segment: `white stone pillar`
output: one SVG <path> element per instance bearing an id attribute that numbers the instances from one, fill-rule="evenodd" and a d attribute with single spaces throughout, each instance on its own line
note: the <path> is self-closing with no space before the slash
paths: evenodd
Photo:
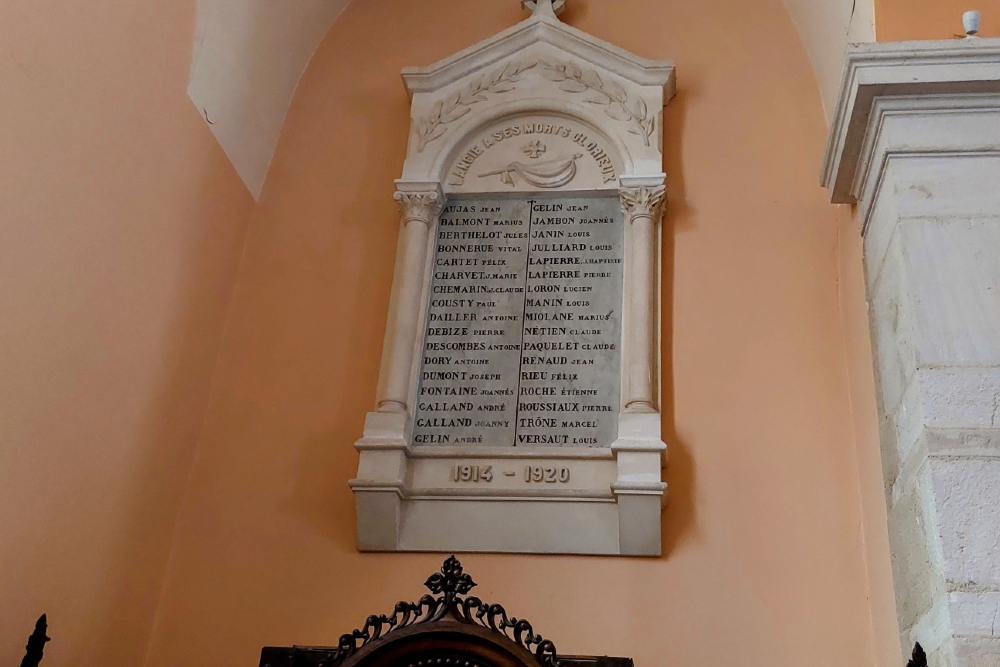
<path id="1" fill-rule="evenodd" d="M 1000 663 L 1000 39 L 973 39 L 867 45 L 850 50 L 837 113 L 832 125 L 823 178 L 836 203 L 856 203 L 863 223 L 866 281 L 881 427 L 880 440 L 900 640 L 906 656 L 918 640 L 927 652 L 931 667 L 994 667 Z"/>
<path id="2" fill-rule="evenodd" d="M 663 215 L 665 199 L 665 186 L 620 187 L 620 196 L 631 238 L 630 268 L 632 279 L 626 292 L 629 296 L 629 322 L 624 329 L 629 333 L 626 381 L 625 410 L 633 412 L 657 412 L 658 395 L 656 382 L 657 358 L 655 347 L 657 343 L 658 255 L 659 225 Z"/>
<path id="3" fill-rule="evenodd" d="M 666 497 L 666 484 L 662 482 L 660 469 L 665 461 L 666 445 L 662 442 L 659 408 L 659 266 L 660 228 L 665 202 L 664 174 L 653 176 L 627 176 L 621 178 L 619 192 L 626 224 L 627 256 L 625 293 L 628 300 L 624 321 L 625 343 L 623 394 L 624 411 L 619 415 L 619 437 L 612 446 L 617 461 L 617 478 L 611 487 L 618 501 L 621 553 L 631 555 L 659 555 L 661 551 L 659 516 Z"/>
<path id="4" fill-rule="evenodd" d="M 395 312 L 391 314 L 386 345 L 388 356 L 386 361 L 387 375 L 377 402 L 378 411 L 407 412 L 407 403 L 421 301 L 421 292 L 424 280 L 428 233 L 443 205 L 443 196 L 436 190 L 417 192 L 397 191 L 394 196 L 402 215 L 401 241 L 399 246 L 398 275 L 399 284 L 395 299 Z"/>

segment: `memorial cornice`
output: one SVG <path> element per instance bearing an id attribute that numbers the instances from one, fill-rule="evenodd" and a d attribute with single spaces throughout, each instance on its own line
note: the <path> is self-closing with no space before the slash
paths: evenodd
<path id="1" fill-rule="evenodd" d="M 956 122 L 955 113 L 968 113 L 980 116 L 987 111 L 1000 110 L 1000 38 L 971 38 L 960 40 L 920 41 L 853 45 L 848 49 L 838 104 L 832 122 L 821 175 L 821 183 L 830 190 L 832 203 L 858 203 L 862 219 L 867 217 L 870 201 L 887 160 L 893 156 L 931 154 L 947 152 L 1000 152 L 1000 128 L 992 118 L 990 122 Z"/>
<path id="2" fill-rule="evenodd" d="M 436 91 L 468 75 L 469 70 L 484 68 L 518 54 L 529 46 L 539 43 L 547 43 L 567 53 L 604 68 L 640 86 L 663 86 L 663 98 L 666 103 L 675 93 L 675 67 L 672 61 L 651 60 L 638 56 L 561 22 L 554 16 L 537 13 L 529 18 L 494 36 L 426 67 L 404 67 L 402 75 L 408 94 Z"/>

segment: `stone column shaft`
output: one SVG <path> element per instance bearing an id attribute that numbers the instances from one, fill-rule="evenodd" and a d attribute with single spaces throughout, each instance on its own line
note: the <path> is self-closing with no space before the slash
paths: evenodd
<path id="1" fill-rule="evenodd" d="M 665 187 L 620 188 L 620 195 L 627 224 L 631 229 L 632 239 L 630 260 L 632 277 L 629 294 L 629 344 L 625 406 L 626 411 L 643 412 L 657 412 L 657 399 L 655 383 L 656 357 L 657 277 L 657 232 L 665 201 Z"/>
<path id="2" fill-rule="evenodd" d="M 382 394 L 378 399 L 377 405 L 380 411 L 406 411 L 413 351 L 416 339 L 420 306 L 420 295 L 423 283 L 426 255 L 427 235 L 443 203 L 438 192 L 396 192 L 394 197 L 400 208 L 402 216 L 402 237 L 399 279 L 401 283 L 397 293 L 397 306 L 395 314 L 390 324 L 387 367 L 388 373 Z"/>

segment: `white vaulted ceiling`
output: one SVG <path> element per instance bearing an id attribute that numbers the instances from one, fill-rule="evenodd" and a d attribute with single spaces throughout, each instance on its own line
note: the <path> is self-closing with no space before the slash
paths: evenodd
<path id="1" fill-rule="evenodd" d="M 874 0 L 782 0 L 797 28 L 814 70 L 828 122 L 835 104 L 843 67 L 846 46 L 850 43 L 875 41 Z"/>
<path id="2" fill-rule="evenodd" d="M 259 197 L 286 113 L 299 80 L 320 42 L 351 0 L 198 0 L 196 31 L 188 93 L 253 196 Z M 783 0 L 801 37 L 813 67 L 828 118 L 835 100 L 847 43 L 874 40 L 874 19 L 873 0 Z M 683 63 L 679 63 L 678 78 L 683 79 Z M 493 0 L 512 3 L 517 0 Z"/>
<path id="3" fill-rule="evenodd" d="M 263 185 L 286 113 L 298 82 L 317 47 L 351 0 L 198 0 L 195 39 L 188 93 L 253 196 L 257 198 Z"/>

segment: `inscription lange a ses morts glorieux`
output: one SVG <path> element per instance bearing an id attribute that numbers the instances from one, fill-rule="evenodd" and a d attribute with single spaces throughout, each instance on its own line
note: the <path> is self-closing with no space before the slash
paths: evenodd
<path id="1" fill-rule="evenodd" d="M 521 198 L 475 197 L 453 200 L 444 207 L 437 226 L 427 320 L 425 327 L 413 435 L 413 444 L 532 446 L 609 446 L 616 436 L 619 407 L 624 237 L 619 198 L 606 196 L 548 198 L 525 196 Z"/>

